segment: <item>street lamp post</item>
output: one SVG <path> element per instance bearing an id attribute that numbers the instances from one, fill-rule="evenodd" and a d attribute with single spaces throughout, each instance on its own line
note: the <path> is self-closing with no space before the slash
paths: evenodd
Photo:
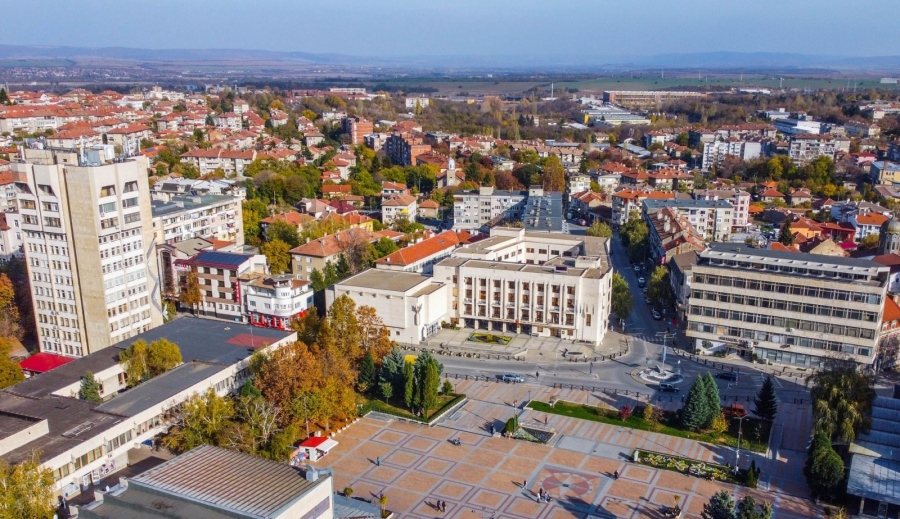
<path id="1" fill-rule="evenodd" d="M 665 372 L 665 367 L 667 355 L 667 340 L 670 338 L 674 338 L 676 334 L 669 332 L 657 332 L 655 336 L 663 338 L 662 364 L 660 367 L 660 372 Z"/>
<path id="2" fill-rule="evenodd" d="M 735 457 L 734 473 L 737 474 L 739 465 L 740 450 L 741 446 L 742 436 L 742 425 L 743 419 L 748 416 L 746 413 L 737 417 L 739 421 L 738 442 Z"/>

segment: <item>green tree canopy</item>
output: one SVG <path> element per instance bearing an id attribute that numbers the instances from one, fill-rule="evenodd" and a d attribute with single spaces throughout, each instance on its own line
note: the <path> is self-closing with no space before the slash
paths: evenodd
<path id="1" fill-rule="evenodd" d="M 791 218 L 786 218 L 783 223 L 780 230 L 779 237 L 778 241 L 782 244 L 786 246 L 790 246 L 794 244 L 794 238 L 793 234 L 791 230 Z"/>
<path id="2" fill-rule="evenodd" d="M 224 446 L 226 427 L 235 414 L 234 404 L 230 398 L 218 396 L 213 388 L 209 388 L 203 395 L 195 394 L 183 404 L 176 424 L 162 442 L 165 447 L 179 453 L 185 452 L 205 443 L 216 446 Z"/>
<path id="3" fill-rule="evenodd" d="M 813 405 L 814 431 L 821 431 L 830 439 L 850 444 L 859 434 L 868 431 L 871 423 L 871 410 L 875 395 L 874 384 L 876 379 L 872 373 L 859 371 L 856 363 L 848 359 L 827 359 L 824 368 L 807 377 L 807 383 L 811 385 L 810 395 Z"/>
<path id="4" fill-rule="evenodd" d="M 92 372 L 88 371 L 84 375 L 81 380 L 81 383 L 79 391 L 79 398 L 85 401 L 98 404 L 102 402 L 101 393 L 101 385 L 95 378 Z"/>
<path id="5" fill-rule="evenodd" d="M 721 490 L 714 494 L 708 503 L 704 504 L 701 516 L 704 519 L 736 519 L 734 508 L 734 500 L 731 494 L 725 490 Z"/>
<path id="6" fill-rule="evenodd" d="M 710 415 L 709 401 L 707 397 L 706 380 L 702 375 L 695 378 L 686 397 L 681 416 L 682 425 L 686 428 L 693 431 L 697 431 L 705 427 Z"/>
<path id="7" fill-rule="evenodd" d="M 777 397 L 773 380 L 771 376 L 767 375 L 763 383 L 754 400 L 754 405 L 753 413 L 762 419 L 770 422 L 774 421 L 777 414 L 778 406 Z"/>
<path id="8" fill-rule="evenodd" d="M 634 305 L 634 301 L 628 283 L 620 273 L 616 272 L 613 277 L 611 300 L 611 311 L 620 319 L 624 320 L 629 317 Z"/>
<path id="9" fill-rule="evenodd" d="M 297 227 L 283 220 L 275 220 L 274 222 L 270 223 L 266 229 L 266 239 L 269 241 L 277 239 L 286 243 L 292 248 L 296 247 L 300 244 L 300 240 Z"/>
<path id="10" fill-rule="evenodd" d="M 835 497 L 840 491 L 844 477 L 844 463 L 840 456 L 833 448 L 827 432 L 817 431 L 814 436 L 809 448 L 808 457 L 804 469 L 807 482 L 815 496 L 828 499 Z"/>
<path id="11" fill-rule="evenodd" d="M 587 236 L 598 237 L 603 237 L 608 238 L 612 237 L 612 231 L 609 225 L 598 220 L 595 220 L 590 227 L 587 228 L 585 232 Z"/>

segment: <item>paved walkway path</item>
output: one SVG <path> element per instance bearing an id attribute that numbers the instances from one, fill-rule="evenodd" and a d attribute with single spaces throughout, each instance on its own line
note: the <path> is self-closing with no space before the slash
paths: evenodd
<path id="1" fill-rule="evenodd" d="M 771 459 L 755 454 L 769 488 L 750 490 L 629 463 L 628 459 L 634 447 L 718 462 L 733 461 L 733 450 L 666 435 L 542 413 L 522 408 L 529 397 L 545 401 L 552 397 L 598 405 L 596 396 L 586 391 L 555 389 L 530 385 L 459 381 L 456 389 L 470 396 L 465 405 L 433 428 L 383 418 L 365 418 L 335 437 L 339 444 L 319 465 L 335 468 L 335 489 L 352 486 L 355 497 L 370 499 L 384 493 L 388 498 L 388 507 L 401 517 L 496 518 L 662 518 L 662 507 L 674 505 L 677 495 L 687 517 L 696 518 L 714 491 L 724 488 L 740 497 L 748 493 L 759 499 L 773 501 L 776 519 L 818 518 L 820 511 L 804 496 L 808 494 L 802 479 L 802 452 L 793 451 L 805 425 L 788 409 L 782 409 L 777 424 L 790 420 L 772 439 L 779 442 Z M 498 428 L 516 412 L 523 424 L 544 424 L 558 433 L 548 446 L 489 436 L 489 424 Z M 552 503 L 537 503 L 536 493 L 541 487 L 553 497 Z M 436 500 L 447 501 L 447 511 L 439 514 L 433 506 Z M 448 442 L 453 437 L 461 440 L 460 447 Z M 616 481 L 610 477 L 617 469 L 621 477 Z M 380 456 L 381 466 L 374 463 Z"/>

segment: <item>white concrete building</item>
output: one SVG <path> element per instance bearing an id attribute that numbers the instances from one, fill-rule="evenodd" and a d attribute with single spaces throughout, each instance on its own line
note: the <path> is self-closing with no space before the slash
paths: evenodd
<path id="1" fill-rule="evenodd" d="M 347 295 L 359 306 L 365 305 L 376 308 L 380 317 L 389 331 L 392 340 L 405 344 L 417 344 L 438 331 L 442 322 L 447 319 L 450 294 L 450 284 L 435 278 L 416 273 L 378 269 L 369 269 L 333 285 L 326 292 L 326 301 L 329 308 L 337 297 Z"/>
<path id="2" fill-rule="evenodd" d="M 295 318 L 302 317 L 313 304 L 313 292 L 311 284 L 307 281 L 303 281 L 290 274 L 275 275 L 271 276 L 252 273 L 240 277 L 241 292 L 243 296 L 243 303 L 244 313 L 252 325 L 274 328 L 290 331 L 292 322 Z"/>
<path id="3" fill-rule="evenodd" d="M 815 159 L 821 156 L 825 156 L 834 160 L 839 152 L 849 152 L 849 148 L 850 140 L 845 137 L 837 137 L 830 135 L 801 134 L 791 136 L 789 146 L 788 153 L 792 161 L 796 164 L 801 164 Z"/>
<path id="4" fill-rule="evenodd" d="M 10 167 L 21 176 L 16 187 L 40 350 L 69 356 L 80 356 L 94 352 L 162 324 L 162 317 L 147 173 L 149 164 L 144 156 L 133 157 L 119 162 L 101 163 L 96 155 L 81 156 L 71 151 L 25 149 L 26 162 L 14 162 Z"/>
<path id="5" fill-rule="evenodd" d="M 479 229 L 495 218 L 500 218 L 512 220 L 521 220 L 524 214 L 525 204 L 528 197 L 528 191 L 512 191 L 496 190 L 492 187 L 482 187 L 478 190 L 460 191 L 454 194 L 454 229 Z"/>
<path id="6" fill-rule="evenodd" d="M 417 210 L 417 200 L 415 196 L 408 194 L 399 194 L 391 197 L 382 202 L 382 223 L 386 225 L 391 225 L 396 221 L 404 218 L 410 221 L 415 221 Z"/>
<path id="7" fill-rule="evenodd" d="M 734 140 L 719 140 L 712 142 L 703 143 L 702 162 L 701 168 L 707 172 L 712 166 L 718 166 L 722 164 L 727 156 L 732 156 L 745 161 L 755 159 L 760 157 L 762 149 L 761 143 L 756 141 Z"/>
<path id="8" fill-rule="evenodd" d="M 692 267 L 691 296 L 689 301 L 687 334 L 696 350 L 703 353 L 730 348 L 774 362 L 804 367 L 819 367 L 826 358 L 837 356 L 848 357 L 865 366 L 873 365 L 877 355 L 876 347 L 890 272 L 890 268 L 868 260 L 760 249 L 743 244 L 715 243 L 699 254 L 698 263 Z"/>
<path id="9" fill-rule="evenodd" d="M 54 479 L 53 491 L 64 496 L 90 491 L 93 484 L 127 466 L 130 450 L 142 447 L 141 443 L 167 431 L 177 420 L 179 407 L 194 394 L 201 394 L 211 387 L 219 396 L 237 390 L 249 376 L 248 361 L 253 349 L 271 351 L 296 341 L 296 333 L 270 329 L 252 329 L 245 325 L 185 317 L 150 330 L 108 348 L 78 359 L 0 391 L 0 457 L 13 464 L 29 458 L 35 450 L 41 452 L 41 467 L 51 470 Z M 117 356 L 139 338 L 151 342 L 164 338 L 177 343 L 186 362 L 165 373 L 128 390 L 126 373 Z M 94 404 L 78 399 L 81 377 L 90 370 L 101 385 L 102 404 Z"/>
<path id="10" fill-rule="evenodd" d="M 21 223 L 21 218 L 18 212 L 8 212 L 6 213 L 0 213 L 0 263 L 6 262 L 15 257 L 19 257 L 24 256 L 24 252 Z"/>
<path id="11" fill-rule="evenodd" d="M 746 227 L 749 223 L 749 208 L 752 196 L 747 192 L 740 189 L 710 189 L 708 190 L 694 190 L 692 196 L 698 200 L 726 200 L 730 202 L 733 208 L 732 219 L 732 227 Z"/>
<path id="12" fill-rule="evenodd" d="M 157 245 L 172 244 L 188 239 L 201 238 L 233 242 L 236 247 L 243 247 L 244 241 L 241 201 L 231 196 L 222 195 L 208 195 L 204 196 L 172 197 L 167 201 L 152 200 L 152 225 Z"/>
<path id="13" fill-rule="evenodd" d="M 471 328 L 531 334 L 599 344 L 608 329 L 613 269 L 608 260 L 608 239 L 549 233 L 529 233 L 522 229 L 493 228 L 491 237 L 454 251 L 453 255 L 434 266 L 434 281 L 450 284 L 448 307 L 449 323 Z"/>

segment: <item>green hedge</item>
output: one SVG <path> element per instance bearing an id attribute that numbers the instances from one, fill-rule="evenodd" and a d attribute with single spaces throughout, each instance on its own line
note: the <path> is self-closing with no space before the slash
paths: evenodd
<path id="1" fill-rule="evenodd" d="M 393 406 L 378 400 L 369 400 L 359 408 L 359 415 L 363 416 L 372 411 L 399 417 L 425 424 L 430 424 L 446 410 L 457 404 L 466 398 L 466 394 L 454 394 L 452 398 L 445 403 L 436 410 L 432 412 L 428 419 L 417 416 L 405 409 Z"/>

